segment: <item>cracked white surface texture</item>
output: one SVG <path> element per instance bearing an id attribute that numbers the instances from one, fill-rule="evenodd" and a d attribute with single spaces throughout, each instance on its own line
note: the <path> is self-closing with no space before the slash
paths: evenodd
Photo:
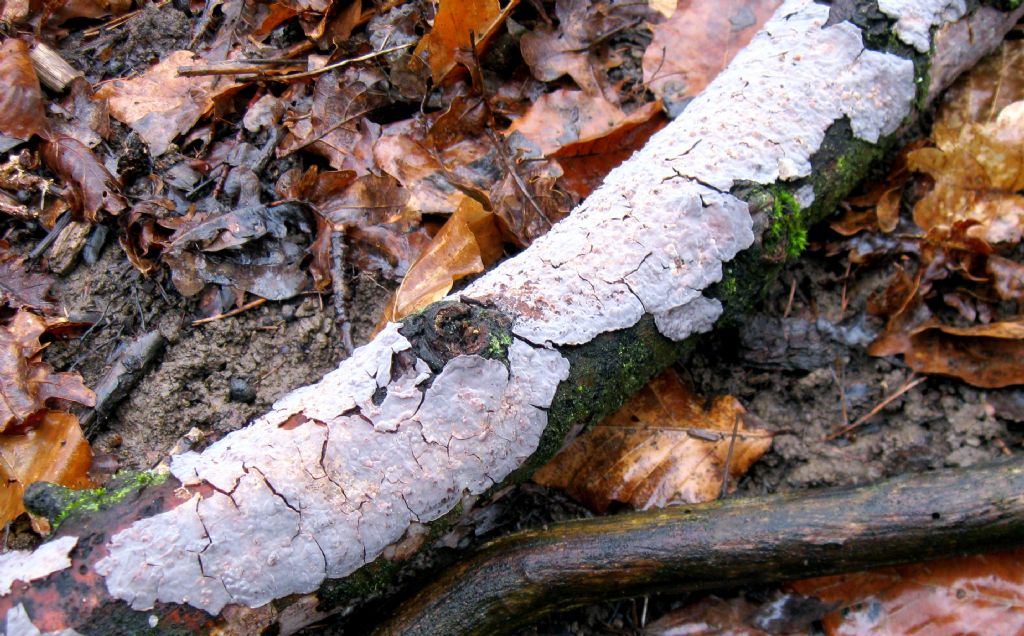
<path id="1" fill-rule="evenodd" d="M 569 216 L 528 249 L 468 287 L 461 295 L 491 302 L 516 316 L 514 333 L 535 343 L 584 344 L 599 334 L 632 326 L 646 313 L 652 314 L 661 333 L 678 340 L 708 329 L 722 311 L 718 301 L 704 297 L 701 291 L 721 278 L 722 264 L 753 243 L 752 227 L 746 204 L 727 193 L 738 180 L 769 184 L 810 175 L 812 155 L 820 148 L 828 128 L 843 116 L 849 118 L 854 135 L 872 143 L 895 130 L 910 111 L 915 92 L 913 64 L 904 58 L 864 49 L 859 28 L 847 22 L 824 28 L 830 9 L 809 0 L 789 0 L 730 65 L 678 118 L 657 134 L 636 155 L 609 174 L 603 185 Z"/>
<path id="2" fill-rule="evenodd" d="M 918 52 L 925 53 L 929 51 L 931 44 L 931 29 L 936 26 L 959 19 L 965 15 L 967 10 L 966 0 L 878 0 L 879 9 L 885 14 L 896 21 L 894 31 L 903 42 L 915 48 Z"/>
<path id="3" fill-rule="evenodd" d="M 9 594 L 14 581 L 30 582 L 69 567 L 71 563 L 69 556 L 70 551 L 77 545 L 77 537 L 64 536 L 42 545 L 34 551 L 20 550 L 13 550 L 0 554 L 0 595 Z"/>
<path id="4" fill-rule="evenodd" d="M 410 345 L 393 324 L 319 383 L 289 394 L 252 425 L 221 440 L 202 453 L 187 453 L 173 459 L 170 471 L 186 485 L 209 484 L 216 491 L 206 499 L 197 494 L 176 509 L 139 521 L 110 539 L 109 555 L 95 565 L 112 595 L 141 610 L 160 602 L 188 603 L 216 615 L 229 602 L 255 607 L 289 594 L 312 592 L 328 577 L 337 578 L 350 574 L 404 536 L 411 523 L 432 521 L 452 509 L 464 493 L 479 494 L 517 468 L 535 450 L 548 420 L 546 413 L 558 384 L 568 376 L 568 362 L 557 352 L 514 340 L 509 350 L 509 366 L 474 355 L 454 357 L 427 385 L 429 367 L 409 352 Z M 380 386 L 388 391 L 378 406 L 372 399 Z"/>

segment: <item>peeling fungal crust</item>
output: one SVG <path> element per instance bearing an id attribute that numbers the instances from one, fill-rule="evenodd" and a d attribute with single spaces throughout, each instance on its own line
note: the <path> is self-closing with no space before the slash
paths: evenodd
<path id="1" fill-rule="evenodd" d="M 916 49 L 920 53 L 928 53 L 931 43 L 931 28 L 957 20 L 967 13 L 967 0 L 948 0 L 936 2 L 935 0 L 878 0 L 879 8 L 883 13 L 896 20 L 894 30 L 900 40 Z"/>
<path id="2" fill-rule="evenodd" d="M 431 375 L 426 364 L 409 352 L 411 345 L 392 323 L 372 343 L 362 348 L 318 384 L 293 392 L 248 428 L 227 436 L 201 454 L 189 453 L 174 458 L 170 470 L 185 485 L 210 484 L 215 492 L 206 499 L 195 493 L 186 504 L 138 522 L 110 539 L 108 556 L 97 563 L 96 570 L 105 577 L 109 592 L 141 610 L 160 602 L 188 603 L 216 615 L 228 602 L 257 607 L 284 595 L 315 591 L 325 578 L 344 578 L 404 536 L 412 524 L 433 521 L 452 509 L 464 495 L 478 495 L 517 468 L 536 448 L 547 421 L 546 412 L 558 384 L 568 376 L 568 363 L 560 353 L 515 340 L 509 350 L 508 364 L 474 355 L 455 357 L 425 386 Z M 374 399 L 383 387 L 387 396 L 377 405 Z"/>
<path id="3" fill-rule="evenodd" d="M 9 594 L 14 581 L 30 582 L 42 578 L 71 566 L 69 554 L 77 544 L 77 537 L 66 536 L 44 544 L 34 551 L 14 550 L 0 554 L 0 595 Z"/>
<path id="4" fill-rule="evenodd" d="M 564 221 L 526 251 L 476 282 L 462 295 L 496 306 L 512 317 L 514 338 L 506 363 L 474 355 L 457 356 L 436 372 L 412 352 L 410 343 L 393 324 L 317 384 L 294 391 L 248 428 L 231 434 L 202 453 L 176 456 L 170 470 L 187 488 L 200 486 L 182 506 L 140 521 L 111 537 L 95 570 L 105 576 L 109 593 L 141 611 L 159 602 L 187 603 L 216 615 L 229 602 L 254 607 L 287 595 L 312 592 L 327 578 L 344 577 L 375 558 L 414 528 L 446 514 L 465 496 L 477 495 L 505 477 L 534 452 L 547 423 L 546 410 L 570 366 L 555 346 L 585 343 L 601 333 L 629 327 L 649 312 L 664 335 L 677 340 L 709 328 L 722 309 L 702 293 L 721 277 L 722 264 L 754 241 L 747 205 L 727 192 L 740 180 L 769 184 L 810 175 L 811 160 L 833 122 L 847 117 L 856 136 L 871 142 L 894 131 L 909 112 L 915 92 L 913 65 L 908 59 L 864 49 L 859 29 L 846 22 L 823 29 L 830 10 L 809 0 L 790 0 L 711 86 L 637 155 L 609 175 L 605 184 Z M 895 3 L 919 15 L 944 17 L 945 2 Z M 813 191 L 800 191 L 802 202 L 813 200 Z"/>
<path id="5" fill-rule="evenodd" d="M 745 203 L 727 193 L 738 180 L 768 184 L 805 177 L 811 173 L 811 156 L 820 148 L 828 128 L 843 116 L 849 118 L 855 136 L 873 143 L 895 130 L 909 113 L 915 93 L 913 62 L 902 57 L 864 49 L 860 30 L 847 21 L 824 29 L 830 9 L 807 0 L 787 1 L 725 71 L 678 118 L 651 139 L 638 154 L 611 172 L 601 187 L 563 221 L 524 252 L 471 285 L 462 295 L 493 303 L 516 317 L 515 334 L 532 342 L 559 345 L 586 343 L 601 333 L 629 327 L 650 312 L 662 334 L 677 341 L 710 328 L 722 311 L 719 301 L 702 296 L 702 290 L 721 279 L 722 264 L 753 243 L 752 223 Z M 802 193 L 802 204 L 814 199 L 812 193 Z"/>

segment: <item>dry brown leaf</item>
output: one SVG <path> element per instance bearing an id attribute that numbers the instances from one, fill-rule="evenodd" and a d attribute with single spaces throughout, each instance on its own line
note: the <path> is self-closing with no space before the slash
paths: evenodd
<path id="1" fill-rule="evenodd" d="M 373 166 L 372 147 L 381 134 L 380 127 L 365 118 L 367 114 L 389 102 L 386 91 L 379 88 L 386 77 L 377 68 L 348 68 L 342 73 L 326 73 L 318 78 L 314 87 L 308 117 L 295 119 L 277 154 L 283 156 L 305 148 L 325 157 L 334 169 L 352 170 L 361 175 L 368 173 Z"/>
<path id="2" fill-rule="evenodd" d="M 444 297 L 451 289 L 456 280 L 481 272 L 502 254 L 501 235 L 496 225 L 493 213 L 485 211 L 480 203 L 468 197 L 463 197 L 462 202 L 410 269 L 403 279 L 401 284 L 386 306 L 378 328 L 389 321 L 396 321 Z"/>
<path id="3" fill-rule="evenodd" d="M 121 187 L 117 180 L 104 166 L 89 148 L 74 138 L 62 135 L 42 144 L 42 156 L 48 167 L 70 184 L 74 195 L 73 200 L 69 201 L 73 209 L 78 210 L 87 221 L 96 222 L 103 210 L 115 216 L 127 208 L 127 202 L 121 193 Z"/>
<path id="4" fill-rule="evenodd" d="M 9 38 L 0 45 L 0 133 L 20 139 L 27 139 L 35 134 L 44 134 L 48 128 L 41 89 L 29 55 L 29 46 L 23 41 L 16 38 Z"/>
<path id="5" fill-rule="evenodd" d="M 672 115 L 677 114 L 677 109 L 699 93 L 732 59 L 749 41 L 780 4 L 782 0 L 725 0 L 714 2 L 695 0 L 680 0 L 676 11 L 669 19 L 655 27 L 653 38 L 644 55 L 643 61 L 644 83 L 659 97 L 664 99 Z"/>
<path id="6" fill-rule="evenodd" d="M 27 486 L 38 481 L 54 482 L 76 490 L 93 486 L 87 475 L 92 459 L 91 450 L 82 433 L 77 417 L 69 413 L 53 411 L 47 411 L 39 422 L 28 431 L 18 434 L 0 434 L 0 524 L 5 524 L 17 517 L 25 510 L 22 504 L 22 494 Z"/>
<path id="7" fill-rule="evenodd" d="M 564 174 L 559 183 L 581 199 L 587 197 L 603 180 L 607 174 L 645 144 L 652 135 L 666 125 L 668 120 L 658 103 L 650 103 L 638 109 L 617 123 L 600 138 L 578 141 L 564 146 L 549 156 L 558 160 Z"/>
<path id="8" fill-rule="evenodd" d="M 77 373 L 54 373 L 49 365 L 42 361 L 41 352 L 44 347 L 38 340 L 49 327 L 45 319 L 26 311 L 18 311 L 7 325 L 0 327 L 0 410 L 0 432 L 9 432 L 14 429 L 23 430 L 30 427 L 48 413 L 48 400 L 63 400 L 91 406 L 95 405 L 95 394 L 86 387 Z"/>
<path id="9" fill-rule="evenodd" d="M 589 95 L 581 91 L 560 89 L 541 96 L 527 111 L 509 127 L 506 134 L 519 133 L 537 147 L 542 155 L 549 156 L 567 145 L 590 141 L 604 137 L 629 120 L 622 110 L 600 95 Z M 646 106 L 636 118 L 643 119 L 653 114 Z"/>
<path id="10" fill-rule="evenodd" d="M 734 426 L 739 422 L 729 467 L 730 478 L 742 475 L 771 445 L 772 435 L 765 430 L 748 426 L 746 411 L 733 396 L 719 397 L 705 410 L 703 400 L 695 396 L 670 369 L 653 380 L 618 411 L 569 444 L 534 475 L 534 480 L 545 486 L 563 488 L 572 496 L 597 511 L 604 511 L 616 500 L 637 509 L 646 509 L 681 503 L 693 503 L 713 500 L 719 496 Z"/>
<path id="11" fill-rule="evenodd" d="M 944 636 L 948 634 L 1024 634 L 1024 550 L 1019 549 L 880 569 L 858 573 L 811 579 L 790 584 L 800 593 L 842 603 L 841 607 L 824 619 L 826 633 L 832 636 L 851 636 L 863 634 L 913 634 L 917 636 Z"/>
<path id="12" fill-rule="evenodd" d="M 505 8 L 501 7 L 499 0 L 441 0 L 431 31 L 423 37 L 414 52 L 413 57 L 423 62 L 429 67 L 435 84 L 441 83 L 456 65 L 457 54 L 460 50 L 469 51 L 475 42 L 477 54 L 482 52 L 491 36 L 498 30 L 519 0 L 510 0 Z"/>
<path id="13" fill-rule="evenodd" d="M 96 93 L 97 99 L 107 99 L 111 115 L 134 130 L 148 143 L 151 154 L 155 157 L 164 153 L 175 137 L 188 131 L 205 115 L 213 109 L 218 98 L 240 87 L 223 76 L 184 77 L 178 75 L 178 67 L 201 63 L 202 59 L 189 51 L 180 50 L 174 52 L 139 76 L 131 79 L 117 79 L 103 85 Z"/>
<path id="14" fill-rule="evenodd" d="M 653 10 L 640 3 L 630 3 L 583 0 L 558 0 L 556 4 L 557 28 L 541 23 L 534 30 L 524 34 L 520 41 L 521 52 L 534 77 L 543 82 L 553 82 L 564 75 L 570 76 L 584 93 L 591 96 L 604 95 L 606 99 L 615 100 L 618 94 L 607 85 L 604 69 L 617 63 L 603 55 L 598 44 L 627 26 L 655 16 Z"/>

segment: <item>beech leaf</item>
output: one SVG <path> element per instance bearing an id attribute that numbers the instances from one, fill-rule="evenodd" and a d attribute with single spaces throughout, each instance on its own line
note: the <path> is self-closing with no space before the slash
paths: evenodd
<path id="1" fill-rule="evenodd" d="M 91 222 L 98 221 L 101 210 L 116 215 L 127 208 L 127 202 L 121 193 L 121 187 L 116 178 L 109 172 L 88 147 L 72 137 L 60 136 L 50 141 L 44 142 L 42 146 L 42 154 L 47 166 L 70 184 L 75 196 L 71 206 L 81 211 L 85 219 Z"/>
<path id="2" fill-rule="evenodd" d="M 456 65 L 456 58 L 460 50 L 469 51 L 475 42 L 477 54 L 483 51 L 485 44 L 503 23 L 506 17 L 516 5 L 519 0 L 511 0 L 503 10 L 498 0 L 441 0 L 432 30 L 423 37 L 414 52 L 413 57 L 426 63 L 436 84 L 441 83 Z"/>
<path id="3" fill-rule="evenodd" d="M 709 408 L 681 382 L 670 369 L 653 380 L 618 411 L 570 443 L 534 475 L 534 480 L 545 486 L 561 488 L 596 511 L 604 511 L 616 501 L 641 510 L 675 504 L 711 501 L 719 496 L 734 426 L 738 426 L 729 467 L 730 477 L 742 475 L 771 446 L 772 436 L 768 431 L 747 425 L 749 416 L 734 396 L 723 396 L 715 399 Z"/>

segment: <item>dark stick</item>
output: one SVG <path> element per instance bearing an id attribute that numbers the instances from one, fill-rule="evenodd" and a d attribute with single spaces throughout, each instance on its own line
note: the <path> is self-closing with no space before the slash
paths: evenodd
<path id="1" fill-rule="evenodd" d="M 680 592 L 777 583 L 783 581 L 924 560 L 1024 544 L 1024 457 L 982 466 L 902 476 L 861 487 L 828 489 L 722 501 L 568 522 L 499 539 L 451 569 L 403 606 L 378 635 L 504 634 L 559 610 L 610 599 L 639 596 L 659 592 Z"/>

